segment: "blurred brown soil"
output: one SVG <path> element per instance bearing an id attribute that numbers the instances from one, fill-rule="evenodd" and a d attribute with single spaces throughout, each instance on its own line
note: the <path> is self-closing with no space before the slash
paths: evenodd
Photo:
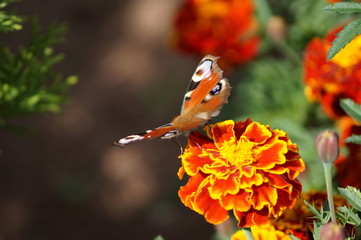
<path id="1" fill-rule="evenodd" d="M 178 187 L 185 183 L 178 180 L 176 173 L 180 165 L 178 146 L 170 141 L 154 141 L 132 145 L 123 149 L 113 147 L 111 143 L 121 137 L 167 123 L 179 112 L 182 97 L 198 60 L 185 57 L 170 48 L 167 42 L 173 16 L 180 1 L 155 0 L 122 1 L 108 0 L 104 1 L 92 0 L 58 1 L 31 0 L 13 4 L 13 8 L 23 15 L 38 15 L 43 25 L 48 25 L 51 21 L 68 22 L 69 30 L 67 41 L 56 49 L 65 53 L 67 59 L 56 68 L 65 75 L 76 74 L 81 80 L 69 93 L 72 99 L 61 115 L 41 114 L 12 120 L 12 122 L 30 127 L 35 130 L 34 134 L 21 138 L 1 130 L 0 147 L 2 154 L 0 161 L 0 238 L 6 240 L 28 240 L 129 239 L 152 239 L 160 233 L 166 240 L 197 239 L 210 239 L 213 229 L 201 216 L 184 207 L 177 196 Z M 26 38 L 26 30 L 20 33 L 7 34 L 5 39 L 9 44 L 20 43 Z"/>

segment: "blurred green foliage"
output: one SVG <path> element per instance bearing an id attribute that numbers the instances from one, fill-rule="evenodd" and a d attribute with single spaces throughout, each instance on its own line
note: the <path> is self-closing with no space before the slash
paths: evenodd
<path id="1" fill-rule="evenodd" d="M 0 2 L 0 32 L 5 32 L 17 30 L 21 30 L 22 29 L 22 25 L 21 24 L 23 21 L 24 20 L 20 17 L 14 14 L 10 14 L 6 12 L 3 10 L 9 3 L 19 1 L 17 0 L 3 0 L 1 1 Z"/>
<path id="2" fill-rule="evenodd" d="M 61 110 L 61 104 L 65 103 L 68 99 L 65 95 L 69 87 L 77 83 L 77 77 L 73 76 L 63 77 L 62 74 L 54 70 L 54 66 L 64 59 L 64 54 L 55 52 L 53 47 L 57 44 L 63 42 L 68 28 L 63 24 L 52 24 L 45 30 L 42 29 L 38 20 L 35 17 L 31 22 L 31 32 L 28 42 L 25 46 L 21 46 L 15 51 L 7 46 L 0 45 L 0 127 L 14 131 L 21 134 L 25 129 L 9 124 L 8 118 L 13 117 L 23 116 L 39 112 L 51 112 L 56 113 Z M 8 14 L 4 11 L 0 11 L 0 32 L 2 33 L 14 30 L 20 30 L 25 19 L 13 14 Z M 0 0 L 0 9 L 2 9 L 15 0 Z"/>

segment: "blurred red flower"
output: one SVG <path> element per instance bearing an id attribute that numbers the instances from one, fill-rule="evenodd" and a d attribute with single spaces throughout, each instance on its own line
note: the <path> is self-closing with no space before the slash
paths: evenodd
<path id="1" fill-rule="evenodd" d="M 305 50 L 304 57 L 304 74 L 305 94 L 310 101 L 315 101 L 320 102 L 325 112 L 330 118 L 335 119 L 345 115 L 339 104 L 341 98 L 352 98 L 356 103 L 361 103 L 361 35 L 358 36 L 352 41 L 332 59 L 327 62 L 326 59 L 326 54 L 330 47 L 332 42 L 336 36 L 335 34 L 342 29 L 339 27 L 327 34 L 327 36 L 323 39 L 316 37 L 309 42 Z"/>
<path id="2" fill-rule="evenodd" d="M 340 142 L 348 150 L 338 158 L 335 163 L 336 170 L 336 174 L 335 176 L 341 187 L 353 186 L 359 189 L 361 188 L 361 174 L 360 176 L 361 168 L 361 145 L 352 143 L 344 143 L 344 140 L 348 137 L 352 135 L 361 135 L 361 124 L 356 122 L 350 117 L 346 116 L 337 121 L 337 125 L 341 132 L 341 137 Z"/>
<path id="3" fill-rule="evenodd" d="M 238 227 L 249 227 L 267 224 L 269 217 L 279 217 L 284 210 L 293 206 L 300 195 L 302 186 L 296 179 L 300 172 L 305 171 L 305 165 L 298 152 L 297 145 L 293 144 L 284 131 L 278 130 L 273 130 L 268 126 L 262 125 L 249 119 L 245 121 L 237 122 L 229 120 L 204 127 L 207 137 L 198 132 L 194 132 L 189 135 L 187 147 L 181 156 L 182 164 L 178 174 L 181 179 L 186 172 L 190 177 L 188 183 L 179 189 L 179 197 L 186 206 L 203 215 L 208 222 L 215 224 L 223 223 L 229 217 L 228 211 L 232 210 L 238 221 Z"/>
<path id="4" fill-rule="evenodd" d="M 255 7 L 252 0 L 187 0 L 180 8 L 175 19 L 174 30 L 171 38 L 171 42 L 174 47 L 188 53 L 194 54 L 198 56 L 209 54 L 220 56 L 222 61 L 228 65 L 242 63 L 251 60 L 257 55 L 260 41 L 260 37 L 256 36 L 257 22 L 254 16 Z"/>

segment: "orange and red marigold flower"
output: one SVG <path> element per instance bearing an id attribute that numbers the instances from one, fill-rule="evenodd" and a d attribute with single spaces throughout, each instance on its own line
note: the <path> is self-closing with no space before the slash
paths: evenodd
<path id="1" fill-rule="evenodd" d="M 352 41 L 333 58 L 329 61 L 326 61 L 326 54 L 336 36 L 335 34 L 341 30 L 340 26 L 327 34 L 327 36 L 323 39 L 317 37 L 310 41 L 305 50 L 304 57 L 304 74 L 305 94 L 309 100 L 320 102 L 324 110 L 329 117 L 333 119 L 337 119 L 345 115 L 339 104 L 341 98 L 351 98 L 357 103 L 361 104 L 361 35 L 358 36 Z"/>
<path id="2" fill-rule="evenodd" d="M 296 179 L 300 172 L 305 171 L 305 165 L 298 152 L 297 146 L 293 144 L 284 131 L 278 130 L 273 130 L 268 126 L 264 126 L 249 119 L 245 121 L 235 122 L 230 120 L 207 126 L 203 129 L 207 132 L 207 137 L 198 132 L 191 133 L 188 139 L 188 145 L 181 156 L 182 164 L 178 174 L 181 179 L 185 173 L 190 177 L 187 184 L 179 189 L 180 199 L 186 206 L 203 215 L 208 222 L 215 224 L 223 223 L 229 217 L 228 212 L 232 210 L 238 221 L 239 227 L 250 227 L 256 225 L 265 225 L 270 217 L 279 217 L 284 210 L 293 206 L 300 195 L 302 186 Z"/>
<path id="3" fill-rule="evenodd" d="M 212 54 L 221 57 L 222 61 L 228 64 L 236 64 L 245 62 L 254 58 L 257 54 L 260 42 L 260 38 L 256 36 L 257 24 L 254 14 L 255 7 L 252 0 L 186 0 L 179 10 L 175 19 L 174 30 L 171 38 L 171 42 L 173 46 L 185 52 L 201 56 L 208 54 Z"/>

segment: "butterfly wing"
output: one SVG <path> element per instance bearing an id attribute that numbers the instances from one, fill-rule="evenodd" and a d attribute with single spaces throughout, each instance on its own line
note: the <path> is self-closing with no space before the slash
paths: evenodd
<path id="1" fill-rule="evenodd" d="M 122 147 L 128 144 L 140 141 L 152 139 L 157 138 L 168 139 L 172 138 L 181 134 L 182 133 L 178 130 L 174 129 L 172 123 L 170 123 L 151 130 L 147 130 L 144 132 L 128 136 L 119 140 L 116 142 L 114 142 L 114 146 L 115 145 Z"/>
<path id="2" fill-rule="evenodd" d="M 168 139 L 175 137 L 188 132 L 205 124 L 213 117 L 218 115 L 222 106 L 227 103 L 227 99 L 230 93 L 231 88 L 227 79 L 222 77 L 223 71 L 218 66 L 216 62 L 218 58 L 207 54 L 201 61 L 193 75 L 184 98 L 180 115 L 173 119 L 171 123 L 162 126 L 155 129 L 145 131 L 145 132 L 128 136 L 117 141 L 114 144 L 122 147 L 128 144 L 140 141 L 157 138 Z"/>
<path id="3" fill-rule="evenodd" d="M 222 107 L 227 101 L 231 88 L 227 79 L 222 77 L 223 71 L 218 66 L 216 62 L 218 58 L 207 54 L 201 61 L 193 75 L 184 98 L 180 116 L 176 117 L 172 122 L 175 128 L 184 131 L 189 131 L 206 123 L 213 117 L 218 115 Z"/>

